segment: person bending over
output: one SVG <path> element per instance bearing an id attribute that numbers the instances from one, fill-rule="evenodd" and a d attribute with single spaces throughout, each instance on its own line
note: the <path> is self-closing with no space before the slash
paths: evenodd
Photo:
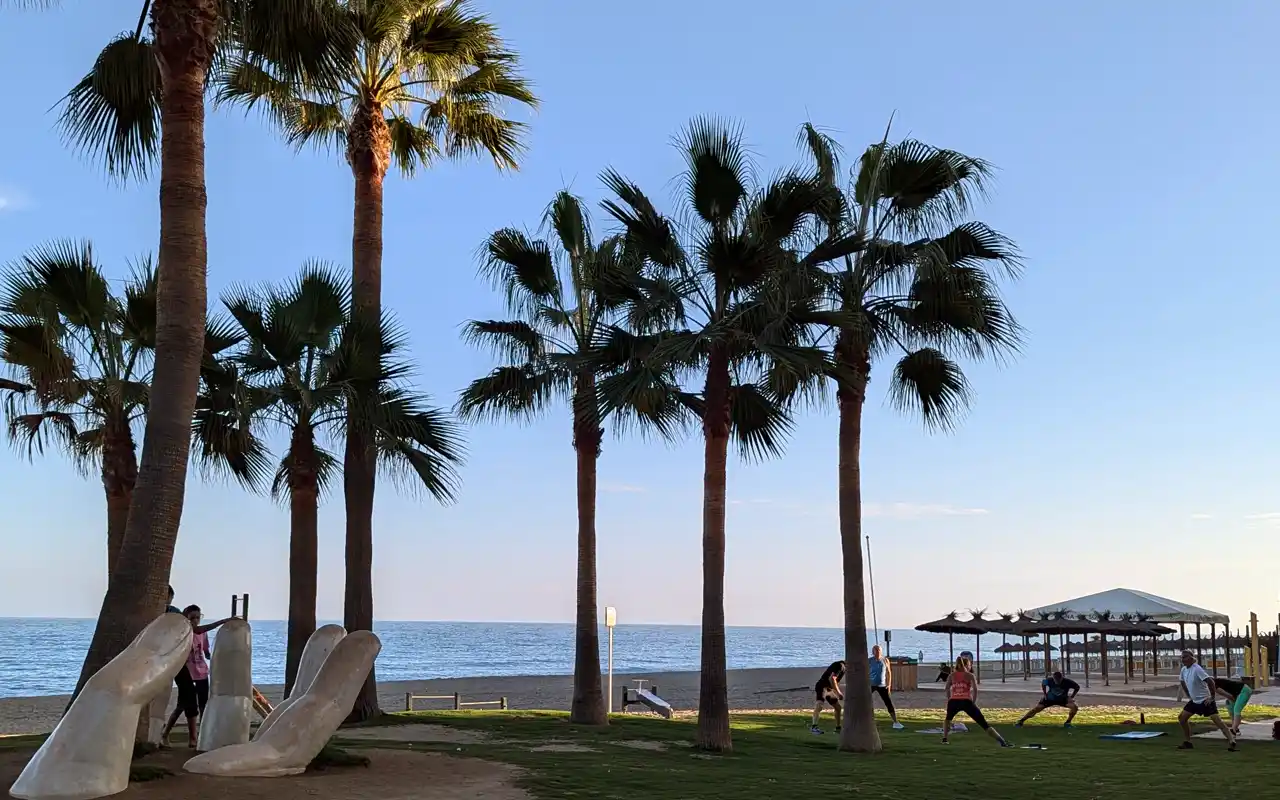
<path id="1" fill-rule="evenodd" d="M 818 735 L 824 733 L 819 726 L 820 715 L 825 706 L 829 704 L 834 710 L 836 732 L 840 732 L 842 721 L 842 710 L 843 694 L 840 688 L 840 682 L 845 678 L 846 666 L 845 661 L 841 660 L 832 663 L 822 674 L 815 686 L 815 704 L 810 731 Z"/>
<path id="2" fill-rule="evenodd" d="M 962 655 L 956 661 L 954 670 L 948 678 L 945 689 L 948 697 L 945 720 L 943 727 L 943 744 L 948 744 L 952 721 L 957 714 L 963 713 L 968 716 L 1003 747 L 1012 747 L 998 731 L 989 725 L 977 704 L 978 686 L 972 671 L 972 663 Z"/>
<path id="3" fill-rule="evenodd" d="M 1075 701 L 1076 696 L 1080 690 L 1080 686 L 1074 681 L 1063 676 L 1062 672 L 1056 670 L 1051 677 L 1042 680 L 1042 689 L 1043 695 L 1037 705 L 1031 709 L 1016 723 L 1014 727 L 1022 727 L 1027 721 L 1049 708 L 1056 707 L 1062 707 L 1069 709 L 1069 715 L 1063 727 L 1070 728 L 1073 720 L 1078 712 L 1078 706 Z"/>
<path id="4" fill-rule="evenodd" d="M 1184 650 L 1181 657 L 1183 666 L 1181 670 L 1179 693 L 1185 693 L 1189 699 L 1178 719 L 1185 739 L 1177 749 L 1192 750 L 1190 719 L 1194 716 L 1202 716 L 1208 718 L 1224 735 L 1228 742 L 1228 750 L 1235 751 L 1237 747 L 1234 735 L 1221 718 L 1214 697 L 1217 690 L 1216 683 L 1196 660 L 1195 654 L 1188 650 Z"/>
<path id="5" fill-rule="evenodd" d="M 888 660 L 883 654 L 880 645 L 873 646 L 869 665 L 871 690 L 881 698 L 891 718 L 893 728 L 899 730 L 905 728 L 898 720 L 891 695 L 892 677 L 891 667 Z"/>
<path id="6" fill-rule="evenodd" d="M 1230 715 L 1232 733 L 1239 736 L 1242 714 L 1254 691 L 1246 683 L 1228 678 L 1216 678 L 1214 682 L 1217 693 L 1228 699 L 1227 707 Z"/>

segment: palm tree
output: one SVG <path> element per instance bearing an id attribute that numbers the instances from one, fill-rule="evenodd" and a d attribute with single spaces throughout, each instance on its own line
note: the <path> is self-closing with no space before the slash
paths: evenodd
<path id="1" fill-rule="evenodd" d="M 317 523 L 319 500 L 337 472 L 339 463 L 322 438 L 339 439 L 356 381 L 372 378 L 375 402 L 361 407 L 360 425 L 378 449 L 380 466 L 445 503 L 453 499 L 459 482 L 454 467 L 461 460 L 462 446 L 455 424 L 402 385 L 410 370 L 399 358 L 405 342 L 390 322 L 383 323 L 381 348 L 372 352 L 357 348 L 350 326 L 350 294 L 347 283 L 330 267 L 309 263 L 295 280 L 282 288 L 236 289 L 222 301 L 238 325 L 245 345 L 229 359 L 243 376 L 253 417 L 286 429 L 290 441 L 276 471 L 271 494 L 288 500 L 290 512 L 290 584 L 285 693 L 292 688 L 305 644 L 316 627 L 317 564 Z M 247 404 L 223 402 L 225 408 Z"/>
<path id="2" fill-rule="evenodd" d="M 806 318 L 835 333 L 834 360 L 839 375 L 838 491 L 844 579 L 845 641 L 849 691 L 840 749 L 853 752 L 876 752 L 883 749 L 874 724 L 870 695 L 858 687 L 869 685 L 862 554 L 860 452 L 863 407 L 874 358 L 896 355 L 889 393 L 898 408 L 919 412 L 928 428 L 949 428 L 967 405 L 970 389 L 955 355 L 979 359 L 1015 352 L 1021 331 L 998 294 L 995 278 L 1016 276 L 1020 265 L 1015 246 L 1004 236 L 980 222 L 966 221 L 974 199 L 983 193 L 992 168 L 982 160 L 912 140 L 889 144 L 887 130 L 883 139 L 863 152 L 837 213 L 823 221 L 830 233 L 843 232 L 865 242 L 860 250 L 837 261 L 818 279 L 825 287 L 829 309 Z M 801 132 L 817 164 L 816 173 L 834 187 L 840 170 L 836 144 L 809 125 Z"/>
<path id="3" fill-rule="evenodd" d="M 107 576 L 115 571 L 138 471 L 134 430 L 148 412 L 156 314 L 156 276 L 149 261 L 141 262 L 119 296 L 114 295 L 89 243 L 61 241 L 33 250 L 13 266 L 5 277 L 0 302 L 0 357 L 20 380 L 0 383 L 9 395 L 9 436 L 30 455 L 43 452 L 48 444 L 59 444 L 83 470 L 97 465 L 107 500 Z M 208 435 L 210 456 L 218 452 L 218 465 L 249 486 L 261 464 L 252 440 L 244 438 L 247 430 L 231 413 L 235 407 L 222 402 L 209 420 L 222 420 L 217 438 Z M 215 322 L 205 334 L 206 383 L 218 380 L 217 355 L 238 341 Z M 233 373 L 228 386 L 236 386 Z"/>
<path id="4" fill-rule="evenodd" d="M 647 261 L 649 271 L 672 282 L 678 301 L 674 315 L 681 327 L 652 335 L 610 327 L 601 338 L 598 358 L 619 371 L 599 381 L 603 409 L 641 408 L 660 421 L 673 419 L 672 406 L 688 410 L 700 422 L 704 444 L 702 648 L 697 746 L 714 751 L 731 750 L 725 655 L 724 581 L 727 450 L 733 437 L 747 456 L 764 457 L 780 454 L 791 421 L 784 403 L 799 385 L 831 370 L 829 361 L 819 349 L 803 346 L 803 326 L 793 322 L 789 285 L 806 269 L 852 252 L 857 240 L 838 233 L 796 253 L 808 240 L 803 235 L 824 213 L 834 194 L 814 177 L 790 170 L 759 189 L 751 184 L 752 169 L 738 129 L 710 119 L 693 120 L 678 142 L 688 166 L 681 179 L 690 207 L 683 209 L 684 227 L 660 213 L 640 188 L 611 170 L 603 178 L 616 197 L 603 205 L 625 228 L 626 243 Z M 682 391 L 678 383 L 684 378 L 701 381 L 701 392 Z"/>
<path id="5" fill-rule="evenodd" d="M 577 456 L 578 545 L 574 683 L 570 722 L 600 726 L 608 723 L 606 700 L 602 690 L 599 651 L 596 556 L 597 465 L 603 438 L 603 421 L 595 390 L 601 376 L 583 359 L 607 324 L 623 321 L 626 309 L 636 316 L 635 291 L 643 281 L 619 237 L 607 238 L 597 246 L 592 239 L 590 221 L 578 198 L 562 190 L 546 211 L 545 222 L 555 236 L 551 243 L 509 228 L 496 231 L 486 242 L 483 272 L 505 296 L 513 321 L 470 321 L 463 334 L 469 342 L 491 348 L 508 362 L 470 384 L 462 393 L 458 406 L 464 416 L 472 419 L 527 418 L 543 413 L 555 400 L 568 400 L 572 415 L 572 443 Z"/>
<path id="6" fill-rule="evenodd" d="M 163 605 L 182 510 L 191 431 L 205 342 L 207 244 L 204 142 L 204 91 L 217 50 L 241 40 L 254 40 L 261 51 L 294 53 L 299 64 L 310 58 L 323 15 L 317 12 L 319 0 L 143 0 L 136 25 L 104 47 L 87 75 L 64 96 L 60 123 L 70 144 L 100 159 L 110 175 L 125 180 L 145 175 L 158 156 L 160 171 L 160 244 L 157 256 L 157 305 L 153 390 L 137 478 L 119 558 L 121 567 L 110 581 L 77 687 L 123 649 Z"/>
<path id="7" fill-rule="evenodd" d="M 11 267 L 4 280 L 0 311 L 0 356 L 18 380 L 4 384 L 10 395 L 8 429 L 11 440 L 32 456 L 54 443 L 66 451 L 84 472 L 96 466 L 107 498 L 107 575 L 115 571 L 138 473 L 134 426 L 146 416 L 155 332 L 155 277 L 147 265 L 134 273 L 121 298 L 114 296 L 88 242 L 59 241 L 33 250 Z"/>
<path id="8" fill-rule="evenodd" d="M 536 99 L 517 71 L 518 61 L 486 18 L 458 0 L 327 0 L 324 4 L 326 35 L 312 38 L 327 45 L 316 60 L 302 63 L 290 51 L 259 47 L 259 37 L 242 36 L 243 47 L 220 78 L 218 101 L 264 106 L 291 144 L 329 146 L 342 150 L 354 177 L 354 223 L 352 251 L 353 313 L 368 320 L 361 328 L 376 341 L 376 324 L 381 315 L 383 182 L 393 162 L 407 176 L 439 159 L 487 153 L 500 168 L 516 167 L 524 125 L 501 115 L 504 101 L 535 105 Z M 348 420 L 343 474 L 347 519 L 345 624 L 349 630 L 371 629 L 373 621 L 372 570 L 372 523 L 376 467 L 375 447 L 360 435 L 354 416 Z M 356 722 L 379 714 L 375 679 L 372 671 L 350 718 Z"/>

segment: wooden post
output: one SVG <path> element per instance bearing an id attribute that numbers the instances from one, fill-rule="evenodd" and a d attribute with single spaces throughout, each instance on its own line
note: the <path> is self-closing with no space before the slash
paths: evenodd
<path id="1" fill-rule="evenodd" d="M 405 697 L 405 711 L 412 711 L 412 692 L 406 692 Z"/>
<path id="2" fill-rule="evenodd" d="M 230 616 L 234 618 L 238 616 L 238 605 L 239 597 L 233 594 L 231 600 L 231 612 Z"/>
<path id="3" fill-rule="evenodd" d="M 460 710 L 462 706 L 461 705 L 461 698 L 460 693 L 454 693 L 454 710 Z"/>
<path id="4" fill-rule="evenodd" d="M 1099 633 L 1100 638 L 1099 642 L 1100 646 L 1101 668 L 1104 679 L 1104 685 L 1109 686 L 1110 673 L 1109 670 L 1107 646 L 1107 639 L 1105 633 Z"/>
<path id="5" fill-rule="evenodd" d="M 1231 675 L 1231 636 L 1230 623 L 1229 618 L 1224 625 L 1224 636 L 1225 640 L 1224 655 L 1224 661 L 1226 669 L 1226 673 L 1228 677 Z"/>
<path id="6" fill-rule="evenodd" d="M 506 696 L 502 696 L 500 699 L 500 709 L 506 711 L 504 710 L 508 710 L 508 700 Z"/>
<path id="7" fill-rule="evenodd" d="M 242 601 L 242 618 L 247 621 L 249 618 L 249 593 L 244 593 Z"/>
<path id="8" fill-rule="evenodd" d="M 1195 625 L 1196 649 L 1196 656 L 1199 663 L 1203 664 L 1202 641 L 1201 626 L 1198 621 Z"/>

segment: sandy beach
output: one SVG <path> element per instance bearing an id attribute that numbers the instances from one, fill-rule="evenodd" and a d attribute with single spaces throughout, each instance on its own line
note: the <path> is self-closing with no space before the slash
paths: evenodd
<path id="1" fill-rule="evenodd" d="M 511 709 L 569 709 L 572 693 L 572 676 L 546 676 L 477 677 L 379 683 L 382 708 L 388 711 L 404 710 L 406 693 L 421 695 L 462 695 L 464 701 L 495 700 L 505 695 Z M 812 686 L 823 669 L 823 665 L 810 668 L 729 670 L 729 702 L 735 710 L 812 709 Z M 66 706 L 68 695 L 0 699 L 0 734 L 41 733 L 51 731 Z M 1109 689 L 1094 685 L 1081 693 L 1080 703 L 1087 706 L 1173 707 L 1173 686 L 1163 683 L 1124 685 L 1118 680 Z M 696 671 L 614 676 L 615 711 L 622 686 L 633 687 L 636 678 L 645 678 L 678 711 L 696 711 L 699 677 Z M 1011 678 L 1002 685 L 998 678 L 984 677 L 982 705 L 992 708 L 1028 708 L 1040 695 L 1038 679 Z M 901 708 L 942 708 L 943 700 L 939 684 L 928 684 L 916 690 L 894 692 L 895 704 Z M 419 701 L 414 704 L 417 710 L 453 708 L 451 700 Z M 282 686 L 258 687 L 273 703 L 281 699 Z"/>

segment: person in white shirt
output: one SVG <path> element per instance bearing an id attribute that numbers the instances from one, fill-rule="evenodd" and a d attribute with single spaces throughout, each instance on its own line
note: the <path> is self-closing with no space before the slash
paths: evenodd
<path id="1" fill-rule="evenodd" d="M 1180 714 L 1178 720 L 1184 735 L 1184 740 L 1177 749 L 1192 749 L 1190 719 L 1194 716 L 1201 716 L 1209 718 L 1228 740 L 1228 750 L 1235 751 L 1237 746 L 1234 736 L 1221 718 L 1214 698 L 1216 691 L 1215 682 L 1197 661 L 1194 654 L 1188 650 L 1184 650 L 1181 657 L 1183 666 L 1180 675 L 1179 698 L 1184 691 L 1189 700 Z"/>

